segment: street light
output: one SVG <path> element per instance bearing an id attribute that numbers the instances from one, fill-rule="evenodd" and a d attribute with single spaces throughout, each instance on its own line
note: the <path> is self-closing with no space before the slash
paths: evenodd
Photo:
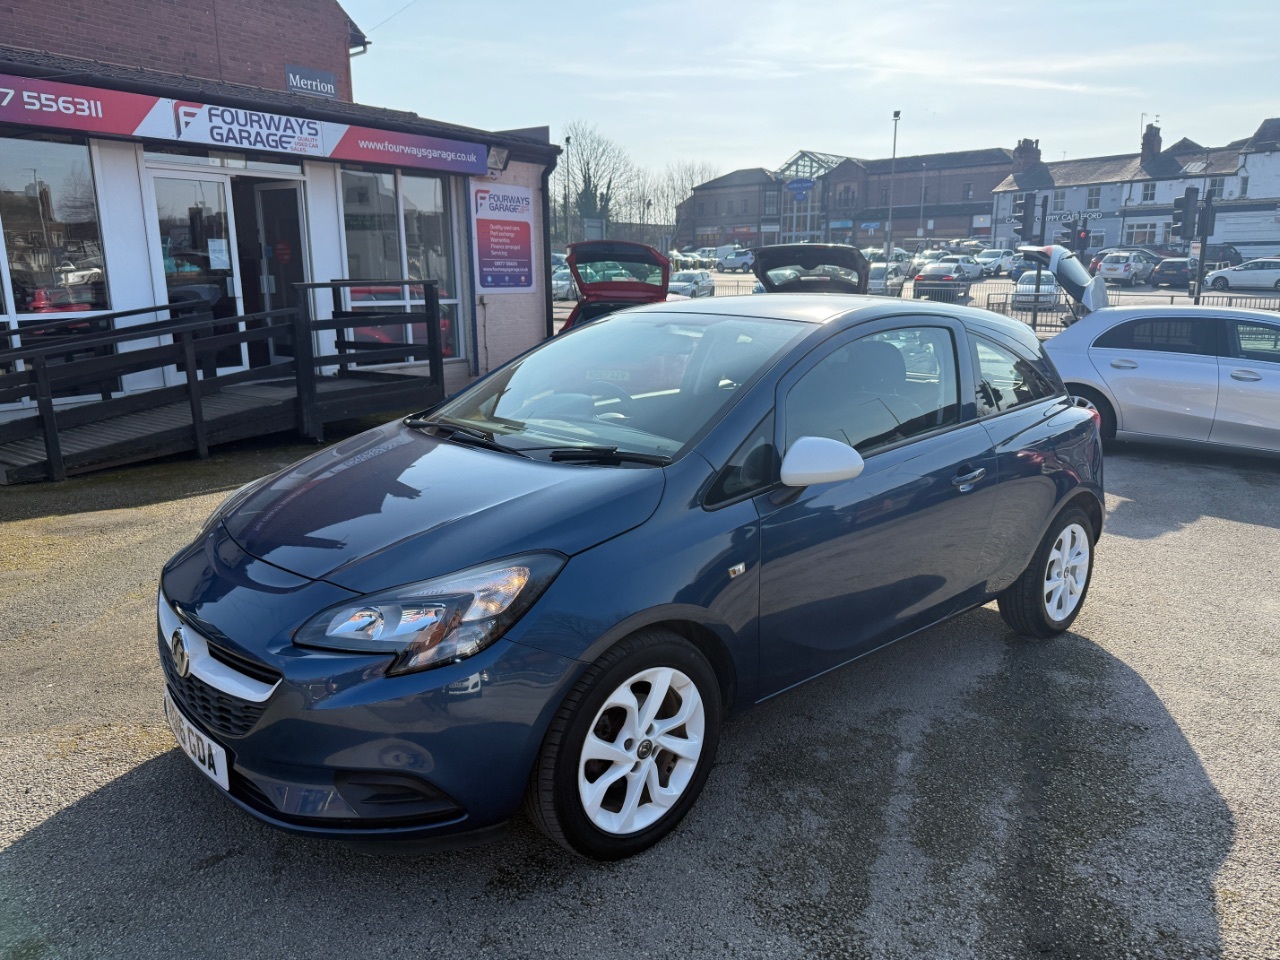
<path id="1" fill-rule="evenodd" d="M 895 110 L 892 117 L 893 121 L 893 142 L 891 158 L 891 167 L 889 185 L 889 208 L 887 222 L 885 256 L 886 262 L 891 262 L 893 247 L 893 206 L 894 196 L 893 191 L 896 166 L 896 144 L 898 124 L 900 117 L 900 110 Z"/>
<path id="2" fill-rule="evenodd" d="M 566 247 L 571 241 L 571 217 L 569 207 L 569 190 L 571 170 L 569 159 L 569 151 L 571 143 L 571 136 L 565 135 L 565 174 L 564 197 L 565 239 Z"/>
<path id="3" fill-rule="evenodd" d="M 927 189 L 926 182 L 926 172 L 927 164 L 922 161 L 921 170 L 921 193 L 919 219 L 918 234 L 919 238 L 923 241 L 924 237 L 924 220 L 923 213 Z"/>

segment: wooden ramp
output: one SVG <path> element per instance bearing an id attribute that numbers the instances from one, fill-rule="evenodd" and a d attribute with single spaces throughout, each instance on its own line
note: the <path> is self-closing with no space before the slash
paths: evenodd
<path id="1" fill-rule="evenodd" d="M 184 452 L 206 457 L 211 445 L 289 430 L 320 441 L 326 422 L 433 405 L 444 397 L 437 310 L 433 286 L 429 285 L 430 343 L 410 344 L 394 338 L 414 313 L 365 313 L 312 323 L 294 309 L 236 318 L 215 318 L 180 305 L 26 326 L 19 331 L 23 344 L 0 350 L 0 403 L 35 402 L 0 424 L 0 485 L 53 479 Z M 253 342 L 268 342 L 277 360 L 257 368 L 219 375 L 215 368 L 217 354 Z M 167 371 L 169 386 L 126 394 L 120 390 L 123 377 L 145 371 Z M 336 351 L 317 356 L 313 349 L 317 330 L 336 330 Z M 183 315 L 116 328 L 119 319 L 170 310 Z M 370 365 L 418 361 L 413 374 L 370 369 Z M 350 331 L 357 321 L 360 338 Z"/>

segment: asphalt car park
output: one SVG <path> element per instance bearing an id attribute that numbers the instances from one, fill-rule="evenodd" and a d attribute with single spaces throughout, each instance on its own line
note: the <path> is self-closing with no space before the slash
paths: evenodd
<path id="1" fill-rule="evenodd" d="M 178 460 L 49 485 L 6 489 L 0 536 L 0 622 L 7 624 L 0 670 L 0 956 L 57 958 L 410 955 L 496 957 L 997 957 L 1277 958 L 1280 842 L 1277 598 L 1280 468 L 1276 460 L 1114 444 L 1106 457 L 1108 515 L 1089 601 L 1069 633 L 1048 642 L 1016 639 L 992 607 L 981 608 L 769 701 L 726 725 L 707 790 L 680 830 L 652 849 L 622 864 L 596 865 L 558 850 L 520 821 L 505 838 L 478 848 L 390 857 L 286 835 L 260 825 L 219 798 L 176 746 L 162 715 L 154 628 L 156 572 L 229 491 L 308 452 L 261 443 L 223 450 L 208 462 Z"/>

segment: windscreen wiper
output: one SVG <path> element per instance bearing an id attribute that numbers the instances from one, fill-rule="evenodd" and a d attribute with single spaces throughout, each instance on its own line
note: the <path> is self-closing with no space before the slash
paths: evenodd
<path id="1" fill-rule="evenodd" d="M 577 461 L 604 464 L 631 462 L 663 466 L 670 464 L 672 460 L 670 456 L 624 451 L 612 446 L 583 446 L 553 449 L 549 453 L 549 457 L 552 461 L 563 462 Z"/>
<path id="2" fill-rule="evenodd" d="M 480 428 L 443 418 L 409 417 L 403 421 L 405 426 L 412 428 L 432 428 L 437 431 L 436 435 L 444 438 L 526 458 L 529 456 L 518 450 L 495 441 L 493 433 Z"/>

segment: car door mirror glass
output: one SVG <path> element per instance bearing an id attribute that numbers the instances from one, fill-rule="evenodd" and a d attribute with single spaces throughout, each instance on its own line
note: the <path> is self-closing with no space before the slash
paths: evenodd
<path id="1" fill-rule="evenodd" d="M 800 487 L 855 478 L 861 474 L 865 465 L 863 458 L 855 449 L 839 441 L 822 437 L 805 436 L 797 439 L 786 453 L 781 466 L 781 479 L 783 484 L 789 487 Z"/>

